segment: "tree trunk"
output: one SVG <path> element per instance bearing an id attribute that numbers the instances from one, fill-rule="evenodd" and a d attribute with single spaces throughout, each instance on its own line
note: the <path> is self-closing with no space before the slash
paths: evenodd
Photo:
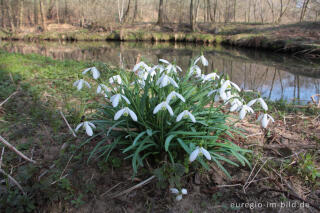
<path id="1" fill-rule="evenodd" d="M 159 4 L 158 17 L 157 25 L 158 25 L 162 26 L 164 23 L 164 15 L 163 4 L 163 0 L 159 0 Z"/>
<path id="2" fill-rule="evenodd" d="M 60 17 L 59 12 L 60 4 L 60 0 L 56 0 L 56 10 L 57 16 L 56 14 L 57 17 L 57 21 L 59 25 L 60 23 Z"/>
<path id="3" fill-rule="evenodd" d="M 124 14 L 123 15 L 123 23 L 126 23 L 128 20 L 131 7 L 131 2 L 133 1 L 129 0 L 128 3 L 127 9 L 126 10 Z"/>
<path id="4" fill-rule="evenodd" d="M 215 0 L 214 9 L 214 13 L 213 22 L 215 23 L 216 22 L 216 18 L 218 5 L 218 0 Z"/>
<path id="5" fill-rule="evenodd" d="M 38 0 L 34 0 L 34 25 L 38 25 Z"/>
<path id="6" fill-rule="evenodd" d="M 7 10 L 9 23 L 12 31 L 15 31 L 14 19 L 12 11 L 11 3 L 12 2 L 8 1 L 9 2 L 3 1 L 6 2 L 6 6 L 5 4 Z"/>
<path id="7" fill-rule="evenodd" d="M 300 15 L 300 21 L 301 23 L 304 19 L 305 14 L 310 0 L 304 0 Z"/>
<path id="8" fill-rule="evenodd" d="M 43 2 L 45 0 L 41 0 L 39 1 L 39 5 L 41 20 L 41 24 L 44 31 L 47 31 L 47 14 L 46 14 Z"/>
<path id="9" fill-rule="evenodd" d="M 236 0 L 234 0 L 234 3 L 233 7 L 234 11 L 233 14 L 234 18 L 234 22 L 236 22 Z"/>
<path id="10" fill-rule="evenodd" d="M 138 9 L 138 0 L 135 0 L 135 3 L 133 16 L 132 23 L 137 19 Z"/>
<path id="11" fill-rule="evenodd" d="M 213 20 L 211 12 L 211 4 L 210 0 L 207 0 L 207 20 L 208 22 L 212 22 Z"/>
<path id="12" fill-rule="evenodd" d="M 5 20 L 4 22 L 5 15 L 4 2 L 3 1 L 5 0 L 0 0 L 1 14 L 0 13 L 1 23 L 1 27 L 4 28 L 5 28 Z"/>
<path id="13" fill-rule="evenodd" d="M 194 9 L 194 0 L 191 0 L 190 5 L 190 22 L 191 30 L 194 31 L 195 31 L 195 24 Z"/>
<path id="14" fill-rule="evenodd" d="M 20 4 L 20 10 L 19 25 L 20 30 L 23 26 L 24 18 L 23 20 L 24 10 L 24 0 L 19 0 L 21 1 Z"/>

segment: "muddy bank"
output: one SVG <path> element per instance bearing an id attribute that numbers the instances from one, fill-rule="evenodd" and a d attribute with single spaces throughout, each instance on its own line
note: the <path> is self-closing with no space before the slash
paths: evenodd
<path id="1" fill-rule="evenodd" d="M 0 29 L 0 39 L 6 40 L 41 41 L 141 41 L 164 42 L 174 42 L 197 43 L 209 45 L 218 44 L 228 45 L 245 48 L 266 50 L 274 52 L 290 53 L 296 55 L 301 55 L 312 58 L 316 58 L 320 57 L 320 23 L 300 23 L 302 24 L 282 25 L 278 26 L 262 25 L 261 26 L 236 24 L 230 25 L 226 24 L 214 25 L 204 25 L 199 27 L 199 32 L 191 32 L 184 28 L 174 28 L 169 25 L 165 27 L 161 27 L 154 25 L 142 24 L 133 28 L 123 26 L 122 28 L 111 29 L 101 32 L 95 31 L 91 31 L 84 29 L 75 29 L 67 31 L 59 30 L 61 31 L 35 32 L 30 33 L 23 32 L 10 33 Z"/>

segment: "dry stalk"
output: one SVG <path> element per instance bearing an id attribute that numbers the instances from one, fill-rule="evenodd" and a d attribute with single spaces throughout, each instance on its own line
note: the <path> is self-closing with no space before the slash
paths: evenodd
<path id="1" fill-rule="evenodd" d="M 8 174 L 3 170 L 0 168 L 0 173 L 1 173 L 11 180 L 21 191 L 25 196 L 26 194 L 22 187 L 12 176 Z"/>
<path id="2" fill-rule="evenodd" d="M 9 148 L 9 149 L 13 151 L 21 157 L 26 160 L 32 163 L 36 164 L 36 161 L 33 160 L 24 155 L 23 153 L 18 150 L 12 145 L 2 137 L 0 135 L 0 141 Z"/>
<path id="3" fill-rule="evenodd" d="M 13 96 L 19 92 L 17 91 L 13 93 L 6 99 L 1 103 L 0 102 L 0 107 L 1 107 Z"/>
<path id="4" fill-rule="evenodd" d="M 65 122 L 73 136 L 76 138 L 77 136 L 74 131 L 71 127 L 64 115 L 62 111 L 60 111 L 60 113 Z"/>

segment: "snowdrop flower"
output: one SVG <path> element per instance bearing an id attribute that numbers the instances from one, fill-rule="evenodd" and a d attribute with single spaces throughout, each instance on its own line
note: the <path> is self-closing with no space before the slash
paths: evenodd
<path id="1" fill-rule="evenodd" d="M 85 69 L 82 73 L 84 76 L 87 72 L 91 71 L 92 74 L 94 79 L 98 79 L 100 77 L 100 73 L 96 67 L 93 67 Z"/>
<path id="2" fill-rule="evenodd" d="M 133 69 L 133 72 L 135 72 L 140 69 L 142 68 L 143 69 L 147 71 L 150 70 L 150 67 L 146 64 L 143 62 L 139 62 L 141 63 L 136 64 Z"/>
<path id="3" fill-rule="evenodd" d="M 207 75 L 202 75 L 202 78 L 203 82 L 215 80 L 217 77 L 219 80 L 220 76 L 215 73 L 211 73 Z"/>
<path id="4" fill-rule="evenodd" d="M 237 90 L 240 92 L 241 90 L 238 85 L 234 83 L 229 80 L 225 80 L 227 81 L 224 81 L 221 87 L 221 91 L 225 92 L 224 91 L 228 88 L 232 88 L 230 87 L 232 86 Z"/>
<path id="5" fill-rule="evenodd" d="M 182 102 L 186 102 L 185 101 L 184 97 L 180 94 L 174 91 L 173 91 L 167 96 L 166 101 L 168 103 L 170 103 L 171 99 L 176 98 L 174 97 L 178 97 Z"/>
<path id="6" fill-rule="evenodd" d="M 188 193 L 187 194 L 187 189 L 183 188 L 182 188 L 180 192 L 178 189 L 174 188 L 170 188 L 170 192 L 173 194 L 177 195 L 176 198 L 177 201 L 180 201 L 181 200 L 183 195 L 187 195 Z"/>
<path id="7" fill-rule="evenodd" d="M 174 114 L 172 109 L 168 103 L 169 102 L 163 101 L 165 102 L 162 102 L 156 106 L 153 112 L 153 114 L 155 114 L 159 112 L 161 110 L 165 110 L 166 108 L 172 117 Z"/>
<path id="8" fill-rule="evenodd" d="M 196 120 L 194 116 L 187 110 L 184 110 L 184 111 L 180 113 L 177 117 L 176 122 L 178 122 L 183 118 L 187 118 L 189 117 L 192 121 L 194 124 L 196 121 Z"/>
<path id="9" fill-rule="evenodd" d="M 127 107 L 126 107 L 122 109 L 117 112 L 114 117 L 114 120 L 118 120 L 122 115 L 126 116 L 130 115 L 130 117 L 131 117 L 133 121 L 137 121 L 137 117 L 135 113 Z"/>
<path id="10" fill-rule="evenodd" d="M 177 88 L 179 87 L 177 83 L 170 77 L 165 74 L 163 74 L 158 80 L 156 83 L 159 87 L 160 85 L 160 88 L 166 87 L 167 85 L 171 84 L 175 87 Z"/>
<path id="11" fill-rule="evenodd" d="M 91 88 L 90 84 L 84 80 L 83 79 L 79 79 L 81 80 L 76 80 L 78 81 L 74 82 L 73 86 L 77 87 L 78 92 L 80 90 L 81 90 L 84 84 L 89 88 Z"/>
<path id="12" fill-rule="evenodd" d="M 111 89 L 107 87 L 107 86 L 103 84 L 99 84 L 96 91 L 97 94 L 105 94 L 105 91 L 110 92 L 111 90 Z"/>
<path id="13" fill-rule="evenodd" d="M 231 105 L 230 112 L 239 111 L 239 110 L 242 106 L 243 104 L 240 100 L 236 98 L 237 99 L 234 99 L 231 103 Z"/>
<path id="14" fill-rule="evenodd" d="M 128 103 L 126 104 L 130 104 L 130 102 L 127 97 L 124 97 L 126 96 L 119 94 L 115 94 L 117 95 L 113 95 L 110 99 L 111 103 L 112 101 L 112 106 L 115 107 L 117 107 L 121 99 L 123 99 Z"/>
<path id="15" fill-rule="evenodd" d="M 83 126 L 85 129 L 88 136 L 92 136 L 93 135 L 93 131 L 92 128 L 96 128 L 94 124 L 90 122 L 86 121 L 84 122 L 83 122 L 77 125 L 76 130 L 75 128 L 75 132 L 76 132 Z"/>
<path id="16" fill-rule="evenodd" d="M 266 114 L 262 114 L 259 116 L 257 121 L 261 121 L 261 124 L 263 128 L 267 128 L 268 124 L 270 121 L 270 119 L 273 123 L 274 121 L 274 120 L 271 115 L 264 113 Z"/>
<path id="17" fill-rule="evenodd" d="M 206 160 L 211 160 L 211 156 L 209 152 L 205 149 L 202 147 L 197 146 L 195 150 L 190 154 L 189 161 L 192 162 L 199 156 L 197 155 L 202 155 L 202 154 L 208 159 Z"/>
<path id="18" fill-rule="evenodd" d="M 167 64 L 167 67 L 164 69 L 167 70 L 167 74 L 168 74 L 172 71 L 175 73 L 177 73 L 177 68 L 181 73 L 182 71 L 182 70 L 179 66 L 171 64 L 170 62 L 164 59 L 159 59 L 159 61 L 165 64 Z"/>
<path id="19" fill-rule="evenodd" d="M 193 65 L 190 69 L 189 76 L 196 74 L 196 77 L 201 77 L 201 70 L 199 66 L 195 65 Z"/>
<path id="20" fill-rule="evenodd" d="M 239 116 L 240 120 L 241 120 L 245 117 L 247 112 L 252 113 L 254 113 L 254 111 L 250 106 L 244 105 L 243 105 L 240 111 Z"/>
<path id="21" fill-rule="evenodd" d="M 208 61 L 202 54 L 200 57 L 195 60 L 194 65 L 195 65 L 200 59 L 203 65 L 204 66 L 208 66 Z"/>
<path id="22" fill-rule="evenodd" d="M 268 107 L 264 100 L 265 99 L 259 98 L 252 100 L 246 105 L 251 106 L 254 104 L 258 101 L 261 105 L 263 109 L 267 111 L 268 109 Z"/>
<path id="23" fill-rule="evenodd" d="M 121 75 L 116 75 L 109 78 L 109 83 L 111 84 L 115 83 L 120 84 L 122 84 L 122 80 L 120 76 Z"/>

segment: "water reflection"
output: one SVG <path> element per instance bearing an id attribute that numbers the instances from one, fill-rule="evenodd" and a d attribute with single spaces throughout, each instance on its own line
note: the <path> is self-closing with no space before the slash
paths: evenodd
<path id="1" fill-rule="evenodd" d="M 112 65 L 119 66 L 130 70 L 136 62 L 138 55 L 144 60 L 151 63 L 156 63 L 161 58 L 174 61 L 184 69 L 188 67 L 191 60 L 203 52 L 209 61 L 209 67 L 204 70 L 210 72 L 215 69 L 230 76 L 231 80 L 242 86 L 242 88 L 256 90 L 260 91 L 263 96 L 273 100 L 284 99 L 288 101 L 299 100 L 304 102 L 309 101 L 311 96 L 320 93 L 320 60 L 309 60 L 277 54 L 235 49 L 228 49 L 218 46 L 219 47 L 194 45 L 179 43 L 173 44 L 167 43 L 163 43 L 131 42 L 122 43 L 116 42 L 83 42 L 71 43 L 49 42 L 36 43 L 20 42 L 0 42 L 0 48 L 10 52 L 17 52 L 26 54 L 31 53 L 35 53 L 58 59 L 70 59 L 92 61 L 102 61 Z"/>

